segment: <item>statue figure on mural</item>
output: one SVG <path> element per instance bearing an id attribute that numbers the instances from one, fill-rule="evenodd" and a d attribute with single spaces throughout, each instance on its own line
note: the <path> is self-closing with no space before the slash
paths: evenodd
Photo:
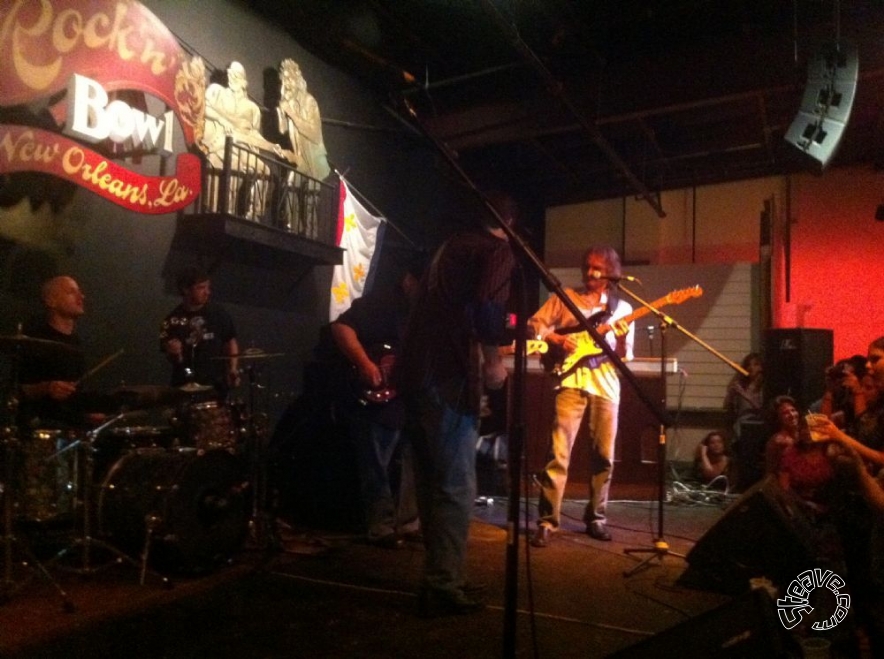
<path id="1" fill-rule="evenodd" d="M 238 144 L 254 148 L 247 152 L 235 148 L 232 153 L 231 172 L 239 172 L 243 176 L 231 176 L 230 195 L 228 210 L 255 219 L 263 215 L 269 170 L 268 166 L 253 152 L 255 148 L 279 154 L 279 147 L 266 140 L 260 133 L 261 119 L 261 109 L 247 94 L 248 83 L 244 67 L 238 62 L 232 62 L 227 69 L 227 86 L 213 82 L 206 90 L 205 123 L 202 141 L 202 146 L 212 167 L 219 170 L 223 167 L 225 140 L 229 134 Z M 217 181 L 212 181 L 210 196 L 217 211 Z"/>
<path id="2" fill-rule="evenodd" d="M 297 171 L 289 170 L 277 198 L 277 219 L 282 227 L 310 238 L 316 238 L 318 234 L 318 223 L 317 212 L 321 186 L 311 179 L 323 180 L 329 175 L 330 170 L 322 137 L 321 118 L 316 100 L 306 90 L 306 83 L 296 62 L 289 58 L 282 61 L 279 68 L 280 84 L 280 100 L 276 110 L 279 132 L 288 137 L 292 151 L 277 151 L 281 157 L 287 160 Z"/>
<path id="3" fill-rule="evenodd" d="M 301 172 L 315 179 L 324 180 L 330 172 L 323 140 L 320 111 L 316 100 L 307 90 L 307 85 L 298 64 L 293 59 L 285 59 L 280 65 L 281 97 L 277 111 L 280 132 L 288 136 L 292 145 L 292 149 L 299 163 L 294 163 Z"/>

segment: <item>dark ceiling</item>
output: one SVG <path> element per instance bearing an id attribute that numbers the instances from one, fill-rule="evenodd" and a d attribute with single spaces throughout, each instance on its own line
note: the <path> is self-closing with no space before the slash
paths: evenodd
<path id="1" fill-rule="evenodd" d="M 365 82 L 401 116 L 407 116 L 403 97 L 415 112 L 423 129 L 456 154 L 459 165 L 477 182 L 531 190 L 544 206 L 628 195 L 644 198 L 658 209 L 658 193 L 662 190 L 800 171 L 820 171 L 823 166 L 783 139 L 808 89 L 808 61 L 829 44 L 857 48 L 860 71 L 848 126 L 828 167 L 858 163 L 872 167 L 884 164 L 884 1 L 875 0 L 281 0 L 274 3 L 254 2 L 255 7 L 282 25 L 307 49 Z"/>

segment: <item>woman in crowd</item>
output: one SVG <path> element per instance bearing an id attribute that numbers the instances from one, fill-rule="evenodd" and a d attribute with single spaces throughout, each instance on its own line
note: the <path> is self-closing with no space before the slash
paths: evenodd
<path id="1" fill-rule="evenodd" d="M 766 445 L 766 472 L 774 477 L 783 489 L 794 492 L 813 515 L 824 515 L 832 505 L 835 494 L 835 470 L 832 459 L 838 453 L 831 442 L 817 442 L 813 441 L 795 400 L 788 396 L 777 396 L 771 405 L 772 425 L 776 429 Z"/>
<path id="2" fill-rule="evenodd" d="M 740 424 L 747 421 L 759 422 L 763 420 L 763 365 L 760 353 L 751 352 L 742 359 L 741 366 L 747 374 L 736 373 L 728 385 L 724 401 L 724 406 L 728 421 L 732 426 L 734 439 L 739 441 L 740 433 Z"/>
<path id="3" fill-rule="evenodd" d="M 695 474 L 704 484 L 709 485 L 721 478 L 726 476 L 730 463 L 730 459 L 727 453 L 725 434 L 719 431 L 712 431 L 705 436 L 697 446 L 695 458 Z M 722 484 L 727 486 L 726 481 Z"/>

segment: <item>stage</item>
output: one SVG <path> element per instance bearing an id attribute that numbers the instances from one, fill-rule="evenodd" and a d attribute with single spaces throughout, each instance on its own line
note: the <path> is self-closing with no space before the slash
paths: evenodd
<path id="1" fill-rule="evenodd" d="M 474 615 L 425 620 L 418 617 L 415 593 L 423 557 L 421 544 L 410 542 L 400 551 L 371 547 L 352 535 L 291 527 L 279 519 L 279 550 L 258 550 L 251 535 L 230 563 L 203 576 L 173 579 L 172 589 L 151 578 L 139 586 L 137 570 L 122 564 L 86 577 L 54 572 L 76 610 L 65 613 L 56 590 L 36 579 L 0 606 L 0 655 L 13 658 L 89 656 L 98 657 L 495 657 L 503 654 L 506 568 L 506 501 L 495 499 L 476 504 L 468 551 L 470 580 L 486 585 L 487 610 Z M 643 500 L 613 499 L 609 509 L 613 543 L 596 542 L 581 532 L 582 500 L 565 501 L 565 527 L 545 549 L 528 548 L 520 535 L 518 599 L 514 640 L 517 656 L 600 657 L 622 650 L 677 626 L 734 603 L 732 596 L 678 584 L 687 564 L 675 554 L 685 554 L 721 516 L 726 501 L 709 496 L 710 501 L 675 501 L 664 505 L 664 535 L 671 553 L 653 561 L 644 569 L 625 577 L 644 556 L 628 556 L 623 549 L 651 547 L 657 525 L 656 503 Z M 683 633 L 695 638 L 705 630 L 689 623 Z M 750 620 L 760 635 L 778 633 Z"/>

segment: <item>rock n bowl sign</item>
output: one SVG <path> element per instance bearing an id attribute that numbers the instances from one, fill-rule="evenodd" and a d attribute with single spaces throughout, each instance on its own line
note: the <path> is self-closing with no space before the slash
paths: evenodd
<path id="1" fill-rule="evenodd" d="M 188 58 L 172 34 L 150 11 L 134 0 L 48 0 L 36 1 L 14 0 L 0 9 L 0 59 L 6 63 L 0 69 L 0 173 L 31 171 L 43 172 L 68 180 L 133 211 L 155 214 L 173 212 L 191 203 L 201 191 L 201 160 L 189 151 L 200 137 L 205 113 L 205 69 L 200 58 Z M 145 162 L 151 156 L 176 157 L 173 174 L 151 175 Z M 125 159 L 136 154 L 141 161 L 136 168 Z"/>

